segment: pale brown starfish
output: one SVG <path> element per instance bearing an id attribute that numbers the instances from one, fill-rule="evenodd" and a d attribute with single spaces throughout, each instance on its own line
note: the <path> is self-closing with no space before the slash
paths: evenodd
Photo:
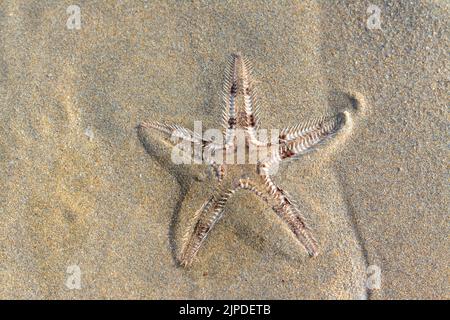
<path id="1" fill-rule="evenodd" d="M 304 124 L 292 126 L 281 130 L 275 143 L 262 141 L 257 138 L 259 120 L 258 115 L 258 101 L 249 61 L 240 54 L 233 54 L 230 58 L 225 77 L 223 93 L 224 102 L 223 121 L 223 132 L 225 139 L 225 144 L 218 143 L 181 126 L 154 122 L 144 122 L 140 125 L 140 129 L 155 129 L 169 136 L 181 138 L 202 150 L 202 160 L 214 168 L 216 174 L 217 192 L 210 197 L 194 215 L 182 241 L 181 252 L 178 258 L 181 265 L 186 266 L 191 264 L 199 249 L 213 227 L 222 216 L 226 204 L 232 195 L 241 190 L 251 191 L 265 202 L 270 205 L 273 210 L 286 224 L 310 256 L 316 256 L 318 252 L 318 245 L 299 210 L 286 191 L 275 184 L 271 177 L 272 172 L 279 164 L 312 150 L 319 144 L 339 131 L 344 125 L 349 114 L 345 112 L 341 112 L 333 116 L 310 120 Z M 221 154 L 223 159 L 228 159 L 235 156 L 242 145 L 249 159 L 251 153 L 271 150 L 268 156 L 253 164 L 248 161 L 243 164 L 217 162 L 217 156 Z M 244 133 L 242 141 L 238 139 L 240 129 Z"/>

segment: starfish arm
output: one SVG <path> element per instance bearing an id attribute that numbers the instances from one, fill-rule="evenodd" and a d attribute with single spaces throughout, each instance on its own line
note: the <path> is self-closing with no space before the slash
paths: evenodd
<path id="1" fill-rule="evenodd" d="M 225 140 L 225 145 L 230 145 L 232 142 L 237 124 L 237 112 L 236 99 L 238 91 L 238 72 L 236 62 L 235 55 L 232 55 L 227 62 L 227 65 L 223 85 L 223 91 L 222 95 L 223 101 L 223 109 L 222 113 L 223 125 Z"/>
<path id="2" fill-rule="evenodd" d="M 313 131 L 319 129 L 321 125 L 326 121 L 327 117 L 319 117 L 321 118 L 312 119 L 304 123 L 301 123 L 287 127 L 282 129 L 279 135 L 279 144 L 289 142 L 304 136 L 308 133 Z"/>
<path id="3" fill-rule="evenodd" d="M 264 178 L 266 189 L 270 196 L 278 203 L 272 207 L 275 213 L 284 221 L 300 243 L 301 243 L 309 255 L 313 257 L 318 255 L 318 247 L 317 242 L 313 236 L 309 227 L 307 226 L 305 218 L 303 217 L 295 203 L 291 200 L 286 191 L 276 185 L 268 175 L 265 175 Z"/>
<path id="4" fill-rule="evenodd" d="M 192 156 L 195 156 L 200 162 L 202 160 L 208 164 L 213 165 L 215 160 L 211 158 L 211 152 L 223 152 L 223 146 L 212 141 L 205 139 L 200 135 L 191 130 L 177 124 L 169 124 L 157 122 L 142 122 L 138 127 L 139 130 L 146 129 L 155 130 L 162 133 L 166 141 Z M 192 142 L 195 148 L 199 151 L 192 154 L 194 150 L 190 147 Z M 185 143 L 177 143 L 177 140 L 180 140 Z"/>
<path id="5" fill-rule="evenodd" d="M 256 133 L 259 127 L 259 115 L 260 105 L 257 90 L 253 80 L 252 71 L 253 68 L 250 61 L 247 58 L 238 56 L 239 61 L 240 60 L 242 68 L 242 89 L 244 97 L 244 108 L 246 120 L 245 123 L 245 129 L 247 133 L 249 138 L 249 142 L 255 145 L 260 146 L 265 146 L 266 143 L 259 141 L 256 136 Z"/>
<path id="6" fill-rule="evenodd" d="M 231 144 L 233 140 L 236 128 L 241 127 L 246 131 L 250 142 L 256 145 L 265 145 L 265 143 L 259 141 L 256 136 L 256 131 L 259 125 L 259 102 L 255 86 L 252 77 L 252 67 L 250 61 L 240 54 L 232 54 L 229 60 L 225 75 L 223 90 L 224 109 L 222 114 L 225 140 L 227 145 Z M 244 104 L 243 109 L 237 102 L 237 95 L 243 94 L 243 100 Z"/>
<path id="7" fill-rule="evenodd" d="M 341 112 L 336 115 L 332 116 L 324 116 L 316 119 L 312 119 L 305 123 L 299 124 L 282 129 L 279 136 L 279 140 L 280 144 L 286 144 L 292 142 L 299 141 L 303 138 L 314 135 L 321 136 L 325 136 L 329 134 L 333 134 L 337 132 L 345 124 L 346 116 L 344 112 Z"/>
<path id="8" fill-rule="evenodd" d="M 204 140 L 203 138 L 189 129 L 183 127 L 177 124 L 169 124 L 153 121 L 151 122 L 142 122 L 139 126 L 139 128 L 150 129 L 156 130 L 164 134 L 165 138 L 172 140 L 172 138 L 178 138 L 198 144 L 205 144 L 209 142 Z"/>
<path id="9" fill-rule="evenodd" d="M 175 142 L 170 140 L 170 134 L 162 131 L 164 138 L 162 138 L 158 135 L 154 135 L 152 130 L 148 130 L 148 127 L 141 125 L 137 127 L 137 135 L 145 150 L 150 155 L 164 168 L 169 172 L 171 172 L 181 185 L 195 177 L 199 178 L 206 174 L 204 166 L 180 165 L 181 164 L 185 164 L 192 163 L 193 158 L 196 157 L 196 152 L 192 153 L 191 142 L 178 144 L 174 147 Z M 167 152 L 167 148 L 175 148 L 171 152 Z M 158 130 L 157 132 L 162 132 Z"/>
<path id="10" fill-rule="evenodd" d="M 311 121 L 312 125 L 299 127 L 301 129 L 295 129 L 291 131 L 287 130 L 285 134 L 280 139 L 281 143 L 278 148 L 273 154 L 268 161 L 265 162 L 263 166 L 267 169 L 284 161 L 297 158 L 301 155 L 314 150 L 321 144 L 334 136 L 337 132 L 343 128 L 346 120 L 346 115 L 343 113 L 338 113 L 336 116 L 332 117 L 321 118 L 318 120 Z"/>
<path id="11" fill-rule="evenodd" d="M 224 208 L 226 203 L 233 194 L 242 187 L 238 186 L 218 195 L 214 195 L 207 201 L 203 205 L 194 215 L 190 225 L 194 227 L 192 232 L 192 227 L 188 229 L 183 238 L 183 242 L 180 256 L 179 257 L 180 264 L 186 267 L 191 264 L 201 246 L 214 226 L 220 219 L 222 217 Z"/>
<path id="12" fill-rule="evenodd" d="M 279 206 L 274 206 L 273 209 L 278 216 L 287 224 L 289 228 L 299 241 L 304 247 L 307 253 L 312 257 L 318 256 L 318 247 L 317 242 L 312 235 L 310 230 L 307 225 L 306 225 L 302 216 L 299 212 L 297 207 L 291 203 L 286 203 Z"/>

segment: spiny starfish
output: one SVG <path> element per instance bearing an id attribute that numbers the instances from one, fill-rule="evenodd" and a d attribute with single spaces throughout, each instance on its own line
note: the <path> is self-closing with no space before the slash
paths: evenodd
<path id="1" fill-rule="evenodd" d="M 182 241 L 181 252 L 178 258 L 181 265 L 189 267 L 202 244 L 214 226 L 221 218 L 226 204 L 232 195 L 241 190 L 248 190 L 266 202 L 288 227 L 310 256 L 316 256 L 318 252 L 318 245 L 298 208 L 286 191 L 276 185 L 271 176 L 273 169 L 281 163 L 297 157 L 310 151 L 339 131 L 344 125 L 349 114 L 345 112 L 340 112 L 335 115 L 311 120 L 303 124 L 296 125 L 282 129 L 277 137 L 276 144 L 259 140 L 257 135 L 259 126 L 259 104 L 250 62 L 239 53 L 231 55 L 228 64 L 223 89 L 224 108 L 223 113 L 223 134 L 225 138 L 225 144 L 219 144 L 179 125 L 156 122 L 144 122 L 140 124 L 140 129 L 155 129 L 163 134 L 168 138 L 172 136 L 184 139 L 202 150 L 202 160 L 212 167 L 216 174 L 217 191 L 210 197 L 192 217 L 192 221 Z M 247 163 L 241 164 L 218 163 L 211 154 L 222 154 L 226 157 L 236 156 L 238 148 L 238 130 L 244 132 L 244 143 L 246 152 L 259 152 L 266 147 L 271 149 L 269 156 L 254 164 Z"/>

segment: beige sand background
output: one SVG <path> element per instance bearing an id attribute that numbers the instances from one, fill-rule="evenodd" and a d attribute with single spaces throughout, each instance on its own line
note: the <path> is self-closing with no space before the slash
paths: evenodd
<path id="1" fill-rule="evenodd" d="M 369 1 L 252 1 L 236 2 L 132 1 L 80 1 L 82 30 L 67 30 L 67 7 L 74 3 L 62 1 L 1 1 L 0 12 L 0 298 L 62 298 L 273 298 L 370 299 L 448 298 L 449 286 L 448 223 L 448 88 L 448 38 L 449 4 L 445 1 L 376 1 L 381 10 L 381 30 L 367 29 Z M 261 118 L 265 127 L 278 128 L 322 114 L 345 109 L 352 110 L 353 125 L 330 146 L 282 168 L 276 178 L 301 204 L 321 244 L 322 253 L 317 259 L 309 259 L 270 210 L 247 193 L 234 198 L 190 270 L 181 269 L 173 260 L 178 227 L 207 197 L 208 179 L 188 185 L 183 176 L 148 153 L 136 134 L 135 126 L 144 119 L 173 121 L 192 128 L 193 120 L 202 120 L 205 128 L 219 126 L 221 75 L 228 55 L 239 50 L 253 61 L 264 105 Z M 366 288 L 367 266 L 380 267 L 382 281 L 379 291 Z M 70 290 L 65 286 L 70 265 L 80 266 L 82 289 Z"/>

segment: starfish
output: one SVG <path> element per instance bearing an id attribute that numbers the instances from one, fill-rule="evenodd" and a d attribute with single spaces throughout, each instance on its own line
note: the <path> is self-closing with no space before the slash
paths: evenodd
<path id="1" fill-rule="evenodd" d="M 223 88 L 223 129 L 224 143 L 219 143 L 214 139 L 205 138 L 201 133 L 194 132 L 179 125 L 152 121 L 140 123 L 139 128 L 160 131 L 166 138 L 180 138 L 202 151 L 200 159 L 215 171 L 216 190 L 193 215 L 191 222 L 184 235 L 178 260 L 181 265 L 186 267 L 191 265 L 197 253 L 214 226 L 222 217 L 227 201 L 237 192 L 246 190 L 254 194 L 271 207 L 311 257 L 318 256 L 318 244 L 298 207 L 289 194 L 274 182 L 272 175 L 278 165 L 315 149 L 343 128 L 349 115 L 346 111 L 330 116 L 325 116 L 279 130 L 275 142 L 259 138 L 259 101 L 251 64 L 248 59 L 239 53 L 231 55 L 228 61 Z M 253 162 L 235 163 L 229 159 L 235 159 L 242 145 L 248 158 L 256 152 L 266 154 L 262 159 Z M 193 149 L 181 147 L 180 149 L 190 153 Z M 227 158 L 226 163 L 216 160 Z M 243 133 L 243 139 L 239 139 L 239 133 Z"/>

